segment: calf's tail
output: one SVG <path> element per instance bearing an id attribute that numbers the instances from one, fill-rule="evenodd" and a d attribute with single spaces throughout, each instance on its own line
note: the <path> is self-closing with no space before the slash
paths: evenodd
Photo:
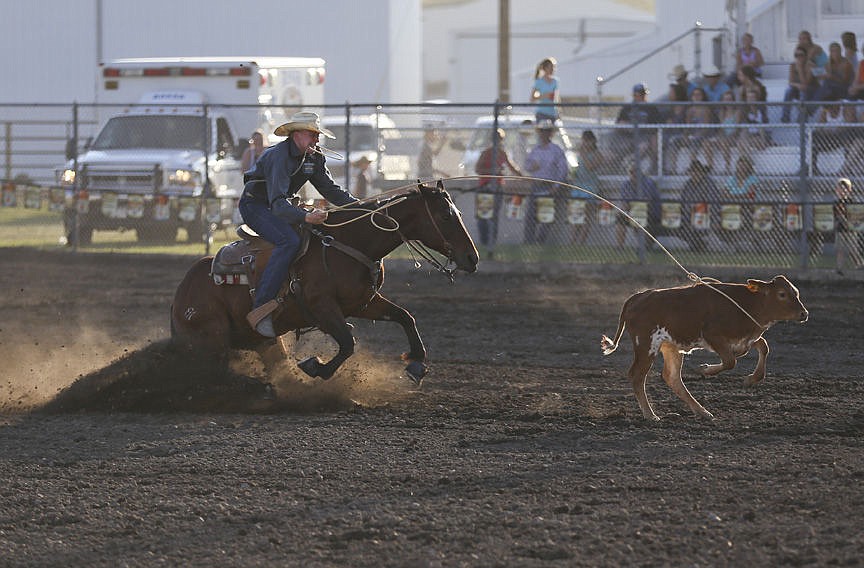
<path id="1" fill-rule="evenodd" d="M 614 340 L 605 335 L 602 336 L 601 341 L 601 348 L 604 355 L 609 355 L 617 349 L 620 339 L 626 326 L 625 316 L 624 316 L 629 300 L 627 301 L 622 309 L 619 319 L 619 323 Z"/>

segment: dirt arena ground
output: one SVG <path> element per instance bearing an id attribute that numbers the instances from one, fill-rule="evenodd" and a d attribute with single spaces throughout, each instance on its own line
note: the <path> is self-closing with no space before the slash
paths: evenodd
<path id="1" fill-rule="evenodd" d="M 692 369 L 713 356 L 695 353 L 686 360 L 685 380 L 691 391 L 717 418 L 712 423 L 693 417 L 653 370 L 648 392 L 663 422 L 644 422 L 624 374 L 630 361 L 629 341 L 607 358 L 600 355 L 599 336 L 614 333 L 621 302 L 638 289 L 683 283 L 674 269 L 648 276 L 622 278 L 623 271 L 570 268 L 525 275 L 490 264 L 450 285 L 444 277 L 391 264 L 384 292 L 414 313 L 429 350 L 430 373 L 419 391 L 400 375 L 405 341 L 393 324 L 357 322 L 358 352 L 329 383 L 302 380 L 293 362 L 309 355 L 333 353 L 318 333 L 289 340 L 293 360 L 268 379 L 255 355 L 238 354 L 228 375 L 219 377 L 197 371 L 167 344 L 169 302 L 191 259 L 55 253 L 0 249 L 2 390 L 0 420 L 0 564 L 6 566 L 778 566 L 861 565 L 864 552 L 864 386 L 861 332 L 864 321 L 864 284 L 796 280 L 812 318 L 805 324 L 779 323 L 765 334 L 771 346 L 767 379 L 755 389 L 742 387 L 756 357 L 744 358 L 737 369 L 712 379 L 699 379 Z M 248 377 L 273 381 L 279 399 L 262 400 L 262 388 Z"/>

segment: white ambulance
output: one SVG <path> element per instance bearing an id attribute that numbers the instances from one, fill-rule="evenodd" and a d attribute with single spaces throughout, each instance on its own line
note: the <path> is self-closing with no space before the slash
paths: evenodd
<path id="1" fill-rule="evenodd" d="M 101 64 L 97 111 L 101 129 L 81 154 L 71 151 L 68 162 L 58 172 L 58 182 L 67 189 L 67 206 L 64 217 L 69 243 L 88 244 L 95 230 L 135 230 L 140 241 L 174 240 L 182 227 L 190 240 L 199 240 L 218 227 L 237 221 L 236 203 L 242 190 L 241 154 L 254 130 L 261 128 L 267 137 L 288 116 L 301 108 L 315 108 L 324 104 L 325 61 L 319 58 L 217 57 L 211 58 L 123 59 Z"/>

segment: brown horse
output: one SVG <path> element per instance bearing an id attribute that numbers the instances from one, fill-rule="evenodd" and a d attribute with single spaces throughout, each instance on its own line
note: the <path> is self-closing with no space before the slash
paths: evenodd
<path id="1" fill-rule="evenodd" d="M 280 308 L 272 315 L 277 336 L 293 330 L 316 328 L 331 336 L 338 344 L 339 352 L 324 364 L 315 356 L 298 364 L 308 376 L 329 379 L 353 352 L 355 341 L 347 317 L 398 322 L 406 333 L 410 349 L 403 357 L 408 363 L 406 373 L 418 384 L 426 372 L 426 351 L 413 318 L 406 310 L 379 294 L 384 278 L 382 259 L 404 242 L 453 278 L 452 270 L 476 271 L 479 254 L 464 225 L 461 214 L 441 183 L 434 188 L 418 184 L 417 188 L 373 203 L 360 203 L 330 212 L 326 225 L 310 238 L 307 251 L 294 262 L 288 293 L 280 296 Z M 225 278 L 214 275 L 212 256 L 194 263 L 178 287 L 171 310 L 172 337 L 197 353 L 226 360 L 229 349 L 256 349 L 269 366 L 287 356 L 280 341 L 260 336 L 247 322 L 246 316 L 252 307 L 249 285 L 224 283 Z M 254 271 L 259 274 L 269 256 L 271 246 L 257 238 L 259 242 Z M 448 262 L 443 266 L 423 246 L 446 256 Z M 239 241 L 226 247 L 257 244 Z"/>

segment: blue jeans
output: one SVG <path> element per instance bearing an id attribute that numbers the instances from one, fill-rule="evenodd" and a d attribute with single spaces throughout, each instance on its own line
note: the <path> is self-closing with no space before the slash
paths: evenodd
<path id="1" fill-rule="evenodd" d="M 803 92 L 796 87 L 789 86 L 784 93 L 784 102 L 790 102 L 793 100 L 801 100 L 805 102 L 813 99 L 816 93 L 816 86 L 810 86 Z M 781 121 L 785 123 L 790 121 L 791 106 L 784 106 L 782 112 Z M 808 115 L 812 112 L 808 110 Z"/>
<path id="2" fill-rule="evenodd" d="M 275 216 L 263 202 L 250 199 L 241 198 L 239 205 L 240 212 L 245 223 L 251 227 L 256 233 L 274 245 L 273 251 L 256 288 L 253 309 L 258 307 L 275 298 L 289 274 L 290 266 L 298 252 L 300 245 L 300 238 L 295 228 L 286 221 Z"/>

